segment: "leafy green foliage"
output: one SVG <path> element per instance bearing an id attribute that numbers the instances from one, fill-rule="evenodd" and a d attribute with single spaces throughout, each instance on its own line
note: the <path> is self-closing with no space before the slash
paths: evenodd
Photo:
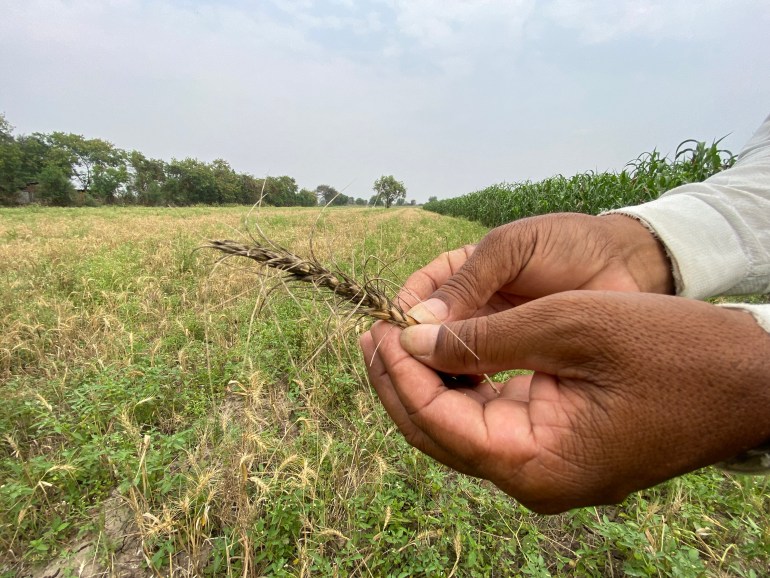
<path id="1" fill-rule="evenodd" d="M 16 192 L 29 183 L 38 180 L 38 175 L 47 164 L 54 164 L 61 166 L 59 162 L 52 162 L 48 157 L 49 148 L 42 135 L 22 136 L 15 137 L 12 133 L 13 128 L 1 113 L 0 116 L 0 204 L 14 204 L 16 200 Z"/>
<path id="2" fill-rule="evenodd" d="M 397 181 L 393 175 L 382 176 L 374 182 L 373 189 L 380 204 L 384 204 L 386 208 L 389 208 L 400 200 L 402 205 L 406 195 L 406 189 L 403 182 Z"/>
<path id="3" fill-rule="evenodd" d="M 263 204 L 275 206 L 316 206 L 316 196 L 310 191 L 300 190 L 292 177 L 282 176 L 257 179 L 251 175 L 238 173 L 222 158 L 209 163 L 191 158 L 167 161 L 146 158 L 140 151 L 127 152 L 102 139 L 89 139 L 77 134 L 60 132 L 13 136 L 13 126 L 0 114 L 0 205 L 24 204 L 30 202 L 61 206 L 132 204 L 151 206 L 209 204 Z M 20 199 L 19 192 L 29 186 L 33 188 L 26 192 L 32 199 Z M 70 187 L 64 184 L 62 176 L 73 183 Z M 342 196 L 342 204 L 347 204 L 347 197 Z"/>
<path id="4" fill-rule="evenodd" d="M 354 198 L 343 194 L 333 187 L 328 185 L 319 185 L 316 189 L 316 194 L 320 203 L 326 206 L 343 206 L 351 204 L 358 204 Z"/>
<path id="5" fill-rule="evenodd" d="M 166 178 L 166 164 L 161 160 L 149 159 L 138 151 L 132 151 L 128 157 L 128 171 L 131 176 L 127 184 L 127 191 L 129 196 L 135 199 L 137 204 L 148 206 L 157 205 L 163 203 L 163 188 Z"/>
<path id="6" fill-rule="evenodd" d="M 194 204 L 216 204 L 219 199 L 219 192 L 214 174 L 206 164 L 196 159 L 189 158 L 182 160 L 173 160 L 167 165 L 166 172 L 167 176 L 162 188 L 165 199 L 171 204 L 177 205 Z"/>
<path id="7" fill-rule="evenodd" d="M 116 166 L 98 166 L 94 168 L 91 184 L 91 188 L 90 192 L 94 198 L 103 200 L 105 203 L 110 205 L 115 203 L 117 198 L 124 192 L 125 187 L 129 180 L 129 175 L 125 165 L 120 164 Z"/>
<path id="8" fill-rule="evenodd" d="M 650 201 L 667 191 L 685 183 L 701 181 L 733 164 L 735 159 L 730 152 L 719 149 L 719 141 L 707 146 L 704 142 L 685 141 L 679 147 L 672 161 L 655 151 L 642 154 L 619 173 L 583 173 L 568 178 L 560 175 L 537 182 L 503 183 L 453 199 L 428 201 L 423 207 L 427 210 L 446 215 L 471 219 L 491 228 L 523 217 L 556 212 L 574 212 L 597 214 L 603 211 Z"/>
<path id="9" fill-rule="evenodd" d="M 297 204 L 300 206 L 311 207 L 317 205 L 317 199 L 316 194 L 312 191 L 302 188 L 297 195 Z"/>
<path id="10" fill-rule="evenodd" d="M 48 204 L 55 206 L 65 206 L 69 205 L 74 194 L 75 190 L 68 176 L 64 170 L 54 164 L 47 164 L 42 170 L 39 175 L 39 189 L 40 197 L 48 202 Z"/>
<path id="11" fill-rule="evenodd" d="M 125 152 L 117 148 L 112 144 L 101 139 L 87 139 L 80 135 L 70 133 L 54 132 L 46 137 L 47 144 L 53 149 L 61 152 L 66 158 L 72 175 L 80 185 L 80 189 L 84 194 L 88 194 L 94 182 L 95 177 L 100 173 L 104 174 L 109 168 L 116 169 L 124 165 Z M 112 190 L 108 184 L 102 183 L 102 191 L 110 198 L 114 199 L 118 184 Z"/>
<path id="12" fill-rule="evenodd" d="M 319 202 L 324 205 L 328 205 L 336 202 L 336 201 L 340 196 L 339 190 L 338 192 L 336 188 L 328 185 L 323 184 L 316 186 L 315 192 L 318 198 Z"/>

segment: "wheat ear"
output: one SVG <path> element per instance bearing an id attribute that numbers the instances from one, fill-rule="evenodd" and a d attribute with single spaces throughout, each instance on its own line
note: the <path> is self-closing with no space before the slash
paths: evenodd
<path id="1" fill-rule="evenodd" d="M 330 291 L 341 301 L 352 305 L 357 313 L 385 321 L 402 328 L 419 323 L 377 288 L 367 283 L 362 284 L 342 272 L 329 270 L 315 260 L 304 259 L 281 247 L 273 245 L 267 246 L 257 242 L 247 245 L 230 240 L 211 240 L 202 248 L 212 248 L 226 254 L 222 259 L 232 256 L 247 257 L 261 264 L 284 272 L 290 280 L 310 283 Z"/>

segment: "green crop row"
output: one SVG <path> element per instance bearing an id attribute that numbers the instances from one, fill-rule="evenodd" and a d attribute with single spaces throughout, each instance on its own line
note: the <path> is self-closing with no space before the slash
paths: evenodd
<path id="1" fill-rule="evenodd" d="M 597 214 L 606 210 L 643 203 L 656 198 L 663 193 L 682 184 L 701 181 L 733 164 L 736 158 L 731 152 L 719 148 L 719 140 L 708 145 L 704 142 L 690 140 L 681 142 L 672 160 L 655 150 L 641 155 L 629 163 L 619 172 L 588 172 L 569 177 L 559 175 L 536 182 L 501 183 L 457 198 L 432 201 L 423 206 L 427 210 L 448 216 L 463 217 L 492 228 L 523 217 L 556 212 L 574 212 Z"/>

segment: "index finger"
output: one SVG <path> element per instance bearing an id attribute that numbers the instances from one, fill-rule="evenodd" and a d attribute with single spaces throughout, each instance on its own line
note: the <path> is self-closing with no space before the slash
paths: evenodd
<path id="1" fill-rule="evenodd" d="M 373 342 L 377 345 L 377 352 L 409 421 L 429 440 L 444 452 L 467 464 L 481 464 L 490 451 L 489 434 L 484 417 L 485 405 L 475 396 L 465 395 L 462 391 L 447 388 L 436 373 L 404 351 L 399 342 L 399 331 L 385 324 L 375 324 L 371 330 Z"/>
<path id="2" fill-rule="evenodd" d="M 429 297 L 464 265 L 473 253 L 476 247 L 475 245 L 467 245 L 457 249 L 443 253 L 426 266 L 413 273 L 406 281 L 397 298 L 398 304 L 406 311 Z"/>

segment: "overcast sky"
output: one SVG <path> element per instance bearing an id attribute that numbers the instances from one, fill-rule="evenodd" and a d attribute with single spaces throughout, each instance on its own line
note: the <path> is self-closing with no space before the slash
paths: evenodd
<path id="1" fill-rule="evenodd" d="M 724 143 L 736 152 L 770 111 L 770 3 L 766 0 L 443 0 L 286 0 L 282 1 L 0 0 L 0 110 L 19 133 L 65 131 L 106 139 L 122 149 L 136 149 L 154 158 L 226 159 L 236 170 L 259 176 L 288 174 L 306 189 L 327 183 L 353 196 L 369 198 L 375 178 L 390 173 L 406 184 L 409 200 L 457 196 L 502 181 L 517 181 L 592 170 L 619 170 L 638 154 L 656 148 L 668 154 L 687 137 L 710 141 L 729 134 Z"/>

